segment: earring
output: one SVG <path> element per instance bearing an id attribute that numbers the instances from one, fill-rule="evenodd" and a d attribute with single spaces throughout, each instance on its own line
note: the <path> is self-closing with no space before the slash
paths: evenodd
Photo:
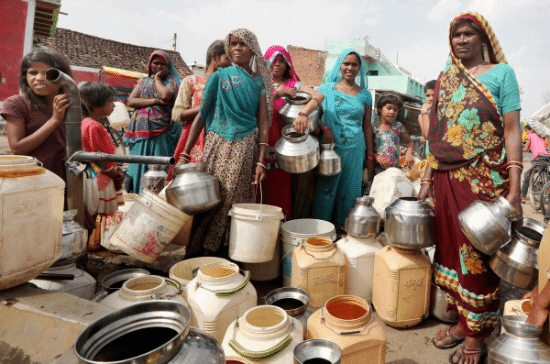
<path id="1" fill-rule="evenodd" d="M 487 44 L 483 43 L 482 45 L 482 49 L 484 61 L 489 62 L 490 62 L 490 58 Z"/>

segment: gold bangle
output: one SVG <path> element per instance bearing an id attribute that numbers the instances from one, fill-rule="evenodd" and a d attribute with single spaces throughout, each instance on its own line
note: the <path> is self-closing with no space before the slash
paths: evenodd
<path id="1" fill-rule="evenodd" d="M 260 162 L 255 163 L 259 166 L 260 166 L 267 170 L 267 166 L 264 164 Z"/>

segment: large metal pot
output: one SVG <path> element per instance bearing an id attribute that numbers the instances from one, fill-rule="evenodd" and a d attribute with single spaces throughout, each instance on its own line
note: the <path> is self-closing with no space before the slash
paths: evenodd
<path id="1" fill-rule="evenodd" d="M 543 224 L 530 218 L 523 218 L 523 226 L 518 229 L 513 229 L 511 241 L 496 252 L 489 262 L 490 267 L 500 278 L 516 287 L 524 289 L 531 289 L 536 284 L 538 277 L 538 261 L 537 263 L 538 250 L 545 228 Z"/>
<path id="2" fill-rule="evenodd" d="M 289 98 L 285 97 L 286 102 L 279 110 L 282 120 L 285 125 L 294 125 L 295 120 L 298 116 L 299 112 L 301 112 L 305 106 L 311 99 L 311 95 L 306 92 L 302 91 L 296 91 L 296 98 Z M 318 107 L 312 111 L 308 115 L 308 131 L 313 132 L 317 129 L 319 122 L 319 116 Z"/>
<path id="3" fill-rule="evenodd" d="M 197 214 L 208 211 L 218 205 L 221 201 L 219 181 L 216 177 L 206 173 L 206 163 L 201 162 L 199 163 L 185 164 L 174 167 L 173 172 L 177 175 L 165 192 L 168 203 L 169 203 L 184 212 L 191 215 Z"/>
<path id="4" fill-rule="evenodd" d="M 435 317 L 441 321 L 449 323 L 454 323 L 458 322 L 458 312 L 455 310 L 451 311 L 447 310 L 448 306 L 448 303 L 446 299 L 446 292 L 438 286 L 432 282 L 431 288 L 431 292 L 430 311 L 431 315 Z"/>
<path id="5" fill-rule="evenodd" d="M 339 155 L 334 151 L 335 143 L 329 144 L 321 144 L 321 149 L 320 158 L 318 166 L 318 171 L 319 175 L 328 176 L 338 175 L 341 171 L 341 159 Z"/>
<path id="6" fill-rule="evenodd" d="M 165 170 L 165 166 L 160 164 L 150 164 L 147 171 L 142 175 L 141 182 L 141 187 L 155 193 L 159 193 L 164 187 L 168 176 Z"/>
<path id="7" fill-rule="evenodd" d="M 526 317 L 508 315 L 501 317 L 501 323 L 505 332 L 490 344 L 488 350 L 488 364 L 535 364 L 550 363 L 550 348 L 538 339 L 542 331 L 542 326 L 531 325 L 525 324 Z"/>
<path id="8" fill-rule="evenodd" d="M 318 165 L 320 156 L 319 149 L 319 142 L 312 136 L 307 134 L 299 134 L 295 131 L 294 126 L 285 126 L 282 130 L 283 137 L 275 144 L 275 152 L 280 168 L 289 173 L 304 173 L 313 169 Z"/>
<path id="9" fill-rule="evenodd" d="M 356 204 L 348 213 L 345 220 L 345 229 L 348 235 L 358 238 L 368 238 L 375 239 L 378 234 L 380 227 L 380 216 L 376 210 L 372 206 L 375 198 L 367 196 L 364 196 L 356 198 Z"/>
<path id="10" fill-rule="evenodd" d="M 458 214 L 458 218 L 461 229 L 473 246 L 481 252 L 488 255 L 492 255 L 502 246 L 507 243 L 510 239 L 511 220 L 519 218 L 519 215 L 513 206 L 503 197 L 499 196 L 493 203 L 479 200 L 474 202 L 464 210 Z"/>
<path id="11" fill-rule="evenodd" d="M 74 345 L 74 351 L 81 363 L 96 364 L 108 362 L 115 362 L 119 364 L 137 364 L 154 363 L 163 364 L 168 363 L 180 350 L 188 333 L 191 316 L 190 310 L 182 304 L 166 301 L 152 301 L 141 303 L 115 311 L 99 319 L 86 328 L 78 337 Z"/>
<path id="12" fill-rule="evenodd" d="M 70 265 L 86 254 L 88 239 L 88 231 L 74 220 L 78 211 L 74 209 L 72 210 L 64 211 L 63 214 L 62 240 L 61 249 L 61 256 L 52 266 L 56 267 Z"/>
<path id="13" fill-rule="evenodd" d="M 399 248 L 417 250 L 431 246 L 435 243 L 435 234 L 433 234 L 431 225 L 435 216 L 435 212 L 426 201 L 420 201 L 413 197 L 401 197 L 395 201 L 385 209 L 385 227 L 386 237 L 389 244 Z"/>

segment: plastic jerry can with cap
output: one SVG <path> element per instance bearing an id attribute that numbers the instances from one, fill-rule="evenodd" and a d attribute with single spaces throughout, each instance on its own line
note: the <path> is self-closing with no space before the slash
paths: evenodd
<path id="1" fill-rule="evenodd" d="M 334 342 L 339 346 L 342 352 L 341 364 L 384 364 L 387 341 L 383 326 L 374 316 L 368 303 L 360 297 L 348 295 L 332 297 L 323 307 L 310 316 L 307 323 L 307 339 L 322 339 Z"/>
<path id="2" fill-rule="evenodd" d="M 250 309 L 243 315 L 230 324 L 223 339 L 222 346 L 226 357 L 235 357 L 242 358 L 251 363 L 274 364 L 282 364 L 293 363 L 294 348 L 303 341 L 304 331 L 301 323 L 296 319 L 290 316 L 282 309 L 276 306 L 268 305 L 262 305 Z"/>
<path id="3" fill-rule="evenodd" d="M 376 253 L 375 258 L 373 288 L 373 304 L 379 317 L 387 324 L 394 327 L 404 328 L 416 325 L 429 315 L 430 304 L 431 274 L 431 263 L 429 258 L 420 251 L 400 249 L 392 246 L 387 246 Z"/>
<path id="4" fill-rule="evenodd" d="M 227 261 L 220 261 L 200 266 L 196 277 L 186 285 L 187 301 L 192 314 L 190 325 L 206 331 L 221 343 L 224 334 L 230 323 L 243 314 L 249 309 L 257 305 L 257 291 L 249 281 L 250 277 L 249 272 L 240 273 L 239 267 L 235 264 Z"/>
<path id="5" fill-rule="evenodd" d="M 291 286 L 302 289 L 308 293 L 310 297 L 310 307 L 315 309 L 324 305 L 327 300 L 337 295 L 344 294 L 346 283 L 346 259 L 344 253 L 335 245 L 331 239 L 323 237 L 314 237 L 306 240 L 306 242 L 295 249 L 293 253 L 291 282 Z"/>
<path id="6" fill-rule="evenodd" d="M 338 247 L 342 250 L 346 257 L 347 265 L 346 288 L 345 294 L 361 297 L 368 302 L 372 302 L 373 288 L 374 261 L 376 252 L 382 249 L 382 245 L 373 238 L 356 238 L 348 235 L 337 242 Z"/>

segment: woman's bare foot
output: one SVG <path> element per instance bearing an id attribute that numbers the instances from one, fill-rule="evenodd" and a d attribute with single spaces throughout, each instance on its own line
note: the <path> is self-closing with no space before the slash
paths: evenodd
<path id="1" fill-rule="evenodd" d="M 457 350 L 450 356 L 449 361 L 456 364 L 483 364 L 485 359 L 486 353 L 485 345 L 483 340 L 481 339 L 470 337 L 466 337 L 463 344 L 459 346 Z"/>
<path id="2" fill-rule="evenodd" d="M 455 325 L 438 331 L 435 336 L 433 342 L 435 347 L 442 349 L 446 349 L 454 347 L 460 343 L 464 340 L 464 336 L 461 328 L 457 325 Z"/>

